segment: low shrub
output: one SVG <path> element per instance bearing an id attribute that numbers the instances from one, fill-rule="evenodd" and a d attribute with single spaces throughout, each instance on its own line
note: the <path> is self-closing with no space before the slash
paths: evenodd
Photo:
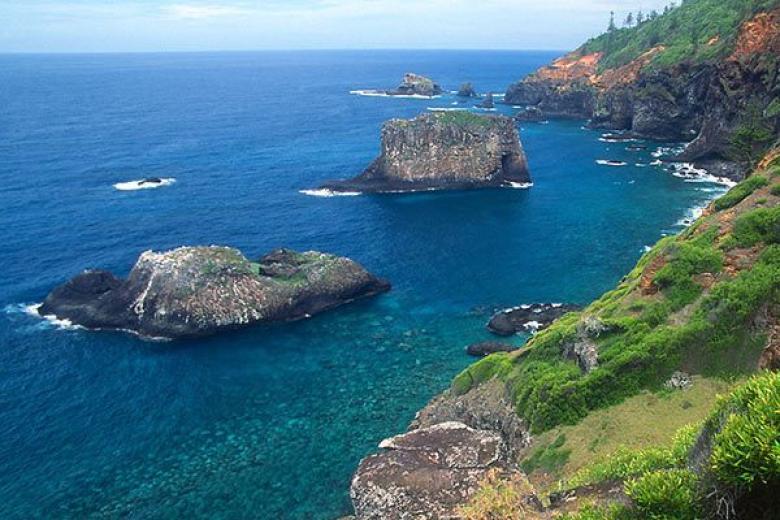
<path id="1" fill-rule="evenodd" d="M 767 185 L 769 180 L 766 177 L 758 175 L 753 175 L 738 184 L 721 197 L 714 201 L 713 206 L 716 210 L 722 210 L 730 208 L 734 206 L 743 200 L 751 194 L 757 189 Z"/>
<path id="2" fill-rule="evenodd" d="M 625 492 L 634 501 L 636 508 L 644 514 L 645 518 L 653 520 L 693 520 L 698 518 L 697 484 L 698 480 L 695 474 L 686 469 L 671 469 L 650 471 L 634 479 L 628 480 L 625 484 Z"/>

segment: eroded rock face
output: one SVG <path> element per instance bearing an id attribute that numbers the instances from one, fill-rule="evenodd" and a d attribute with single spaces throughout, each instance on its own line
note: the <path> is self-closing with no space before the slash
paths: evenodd
<path id="1" fill-rule="evenodd" d="M 574 305 L 542 303 L 543 304 L 527 304 L 499 311 L 490 320 L 487 327 L 492 333 L 502 336 L 509 336 L 514 334 L 535 332 L 547 327 L 556 319 L 569 312 L 576 310 L 580 307 Z"/>
<path id="2" fill-rule="evenodd" d="M 424 114 L 412 120 L 392 120 L 383 125 L 380 155 L 363 174 L 349 181 L 338 181 L 325 184 L 324 188 L 339 191 L 387 192 L 433 189 L 457 189 L 504 186 L 530 182 L 527 161 L 513 119 L 502 116 L 484 116 L 463 112 Z"/>
<path id="3" fill-rule="evenodd" d="M 499 434 L 471 428 L 460 422 L 445 422 L 415 430 L 383 441 L 379 445 L 384 451 L 363 459 L 352 481 L 350 492 L 357 519 L 428 519 L 453 517 L 455 507 L 467 502 L 489 469 L 509 467 L 504 444 Z"/>
<path id="4" fill-rule="evenodd" d="M 57 316 L 88 328 L 129 330 L 144 336 L 171 338 L 208 335 L 225 329 L 234 329 L 260 322 L 294 320 L 304 318 L 359 298 L 373 295 L 389 290 L 389 283 L 374 276 L 353 260 L 317 252 L 299 253 L 287 250 L 278 250 L 252 263 L 234 248 L 211 246 L 207 247 L 184 247 L 161 253 L 147 251 L 140 256 L 127 279 L 123 280 L 105 271 L 86 271 L 50 292 L 39 310 L 40 314 Z"/>

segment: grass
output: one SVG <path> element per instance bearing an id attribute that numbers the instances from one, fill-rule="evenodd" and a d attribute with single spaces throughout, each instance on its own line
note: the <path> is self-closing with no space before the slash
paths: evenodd
<path id="1" fill-rule="evenodd" d="M 533 483 L 549 481 L 548 476 L 542 473 L 551 472 L 558 478 L 566 478 L 596 460 L 606 457 L 623 449 L 641 449 L 651 446 L 669 444 L 677 430 L 688 424 L 703 421 L 708 415 L 717 402 L 717 395 L 726 393 L 734 384 L 717 378 L 694 377 L 694 385 L 688 391 L 675 391 L 643 392 L 615 406 L 592 412 L 576 425 L 557 427 L 536 437 L 533 452 L 520 461 Z M 550 469 L 537 461 L 544 458 L 541 454 L 551 451 L 568 454 L 563 463 Z"/>
<path id="2" fill-rule="evenodd" d="M 728 192 L 713 203 L 714 210 L 724 210 L 734 206 L 750 195 L 756 190 L 768 184 L 768 178 L 758 175 L 752 175 L 734 187 Z"/>
<path id="3" fill-rule="evenodd" d="M 495 124 L 495 118 L 477 114 L 467 111 L 451 111 L 447 112 L 435 112 L 434 117 L 440 122 L 444 124 L 452 124 L 464 127 L 476 126 L 484 128 L 489 127 Z"/>

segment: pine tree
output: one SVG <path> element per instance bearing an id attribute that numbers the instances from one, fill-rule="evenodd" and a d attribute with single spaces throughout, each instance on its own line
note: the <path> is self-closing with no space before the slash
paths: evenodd
<path id="1" fill-rule="evenodd" d="M 644 15 L 641 9 L 640 9 L 637 14 L 636 17 L 636 21 L 637 25 L 641 25 L 644 21 Z"/>
<path id="2" fill-rule="evenodd" d="M 633 25 L 633 13 L 631 12 L 629 12 L 625 20 L 624 25 L 627 27 L 629 27 Z"/>
<path id="3" fill-rule="evenodd" d="M 616 28 L 614 17 L 614 11 L 610 11 L 610 19 L 608 27 L 608 32 L 613 32 L 617 29 Z"/>

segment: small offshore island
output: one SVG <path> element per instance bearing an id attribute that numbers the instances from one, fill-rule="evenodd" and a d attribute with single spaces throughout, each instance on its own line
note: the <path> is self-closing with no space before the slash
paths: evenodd
<path id="1" fill-rule="evenodd" d="M 160 253 L 149 251 L 142 253 L 126 280 L 121 280 L 108 271 L 88 270 L 55 289 L 48 295 L 38 311 L 43 317 L 52 316 L 91 329 L 107 329 L 133 332 L 145 337 L 171 339 L 209 335 L 220 331 L 241 328 L 260 322 L 289 321 L 306 318 L 360 298 L 372 296 L 390 290 L 390 283 L 376 277 L 350 259 L 313 251 L 302 253 L 281 249 L 272 252 L 252 263 L 239 251 L 230 247 L 210 246 L 206 247 L 183 247 Z"/>
<path id="2" fill-rule="evenodd" d="M 514 121 L 506 116 L 485 116 L 464 112 L 438 112 L 419 116 L 411 120 L 393 119 L 384 124 L 381 134 L 381 151 L 379 157 L 359 176 L 350 180 L 328 182 L 320 188 L 338 192 L 407 192 L 446 189 L 466 189 L 486 187 L 528 187 L 531 181 L 527 161 Z"/>

